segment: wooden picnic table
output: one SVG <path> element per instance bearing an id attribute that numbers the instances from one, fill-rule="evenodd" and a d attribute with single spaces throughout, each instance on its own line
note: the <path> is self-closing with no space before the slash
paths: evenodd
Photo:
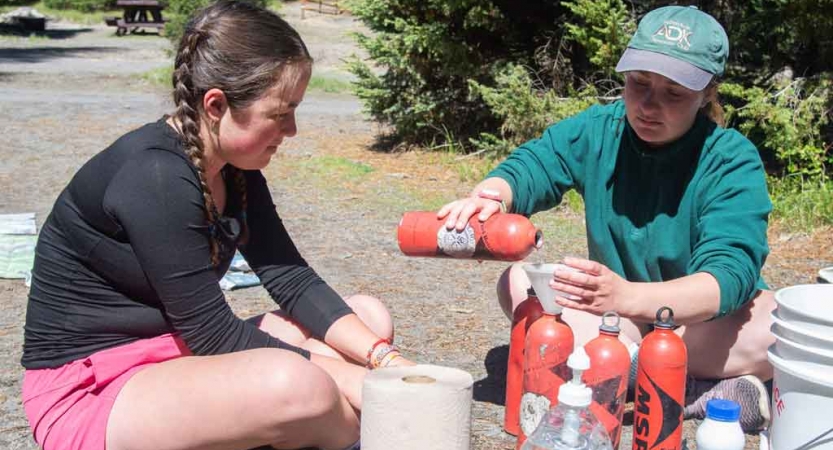
<path id="1" fill-rule="evenodd" d="M 305 11 L 315 11 L 322 14 L 329 14 L 340 15 L 344 10 L 339 5 L 339 0 L 302 0 L 301 15 L 301 19 L 305 19 Z"/>
<path id="2" fill-rule="evenodd" d="M 108 25 L 117 27 L 116 34 L 119 36 L 135 32 L 143 28 L 155 28 L 161 32 L 165 25 L 165 20 L 162 16 L 162 9 L 165 7 L 157 0 L 117 0 L 116 6 L 123 8 L 124 12 L 122 18 L 114 17 L 110 17 L 106 19 Z"/>

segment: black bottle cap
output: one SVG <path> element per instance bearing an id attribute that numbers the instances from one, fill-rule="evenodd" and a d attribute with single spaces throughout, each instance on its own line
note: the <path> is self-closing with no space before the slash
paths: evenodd
<path id="1" fill-rule="evenodd" d="M 612 311 L 608 311 L 603 314 L 601 327 L 600 325 L 599 329 L 600 331 L 617 334 L 621 332 L 619 325 L 620 321 L 620 317 L 616 312 Z M 615 321 L 611 324 L 608 323 L 607 319 L 611 317 L 615 318 Z"/>
<path id="2" fill-rule="evenodd" d="M 670 307 L 664 306 L 659 308 L 656 314 L 656 320 L 654 324 L 655 328 L 671 329 L 675 329 L 676 325 L 673 319 L 673 311 Z M 663 318 L 663 313 L 667 311 L 668 314 L 664 320 Z"/>

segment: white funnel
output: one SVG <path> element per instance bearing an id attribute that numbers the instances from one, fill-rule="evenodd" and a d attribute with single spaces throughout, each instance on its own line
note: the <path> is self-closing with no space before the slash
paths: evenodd
<path id="1" fill-rule="evenodd" d="M 556 295 L 567 298 L 569 298 L 567 293 L 555 290 L 549 286 L 549 282 L 554 278 L 554 273 L 556 269 L 562 270 L 577 271 L 577 270 L 563 264 L 543 264 L 539 263 L 533 264 L 529 263 L 522 266 L 531 282 L 532 286 L 545 312 L 549 314 L 560 314 L 564 308 L 555 302 Z"/>

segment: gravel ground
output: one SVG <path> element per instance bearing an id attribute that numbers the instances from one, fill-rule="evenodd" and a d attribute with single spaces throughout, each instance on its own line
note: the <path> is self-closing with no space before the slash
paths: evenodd
<path id="1" fill-rule="evenodd" d="M 436 155 L 379 153 L 370 151 L 377 128 L 362 118 L 358 101 L 354 97 L 310 92 L 298 114 L 300 132 L 265 171 L 282 217 L 303 254 L 325 279 L 342 294 L 363 293 L 378 296 L 389 305 L 397 327 L 397 339 L 407 355 L 416 361 L 462 368 L 474 375 L 473 449 L 514 449 L 514 439 L 500 431 L 509 325 L 495 304 L 494 285 L 503 266 L 498 263 L 406 258 L 397 250 L 394 233 L 402 212 L 422 205 L 418 192 L 448 200 L 466 192 L 471 183 L 461 183 L 456 173 L 439 163 Z M 168 41 L 155 35 L 115 37 L 110 27 L 81 28 L 50 23 L 50 38 L 0 37 L 0 157 L 4 163 L 0 167 L 0 213 L 35 211 L 41 224 L 58 193 L 81 164 L 124 132 L 157 118 L 170 108 L 167 92 L 142 80 L 139 74 L 169 64 Z M 0 449 L 36 449 L 20 404 L 22 328 L 27 291 L 21 280 L 0 280 Z M 310 14 L 301 22 L 297 3 L 290 3 L 282 13 L 299 29 L 316 61 L 316 72 L 346 78 L 339 59 L 356 50 L 345 33 L 361 29 L 350 17 Z M 775 233 L 773 250 L 785 249 L 764 272 L 775 288 L 812 280 L 811 271 L 832 263 L 830 243 L 817 235 Z M 556 223 L 546 231 L 548 245 L 531 259 L 552 262 L 568 254 L 585 254 L 581 219 L 560 211 L 545 220 Z M 273 305 L 262 288 L 230 292 L 228 298 L 238 315 L 249 316 L 271 309 Z M 373 171 L 365 177 L 323 169 L 322 161 L 336 161 L 347 167 L 369 167 Z M 686 422 L 686 434 L 691 437 L 696 423 Z M 623 442 L 630 443 L 630 427 L 626 427 Z M 757 438 L 750 436 L 748 448 L 753 448 Z"/>

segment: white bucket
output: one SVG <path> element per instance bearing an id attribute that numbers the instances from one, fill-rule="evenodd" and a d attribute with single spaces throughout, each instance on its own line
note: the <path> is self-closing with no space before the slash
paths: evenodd
<path id="1" fill-rule="evenodd" d="M 781 319 L 807 331 L 827 337 L 833 338 L 833 284 L 815 284 L 811 285 L 797 285 L 778 290 L 775 294 L 775 298 L 778 308 L 778 314 Z"/>
<path id="2" fill-rule="evenodd" d="M 833 350 L 833 335 L 828 335 L 807 329 L 788 321 L 784 320 L 777 309 L 772 311 L 771 316 L 774 324 L 778 326 L 777 331 L 773 325 L 772 333 L 786 338 L 797 343 L 817 348 Z"/>
<path id="3" fill-rule="evenodd" d="M 774 346 L 781 358 L 789 362 L 795 369 L 800 370 L 804 373 L 819 378 L 828 378 L 833 380 L 833 348 L 816 347 L 797 342 L 784 336 L 783 329 L 777 324 L 772 324 L 771 330 L 776 339 Z"/>
<path id="4" fill-rule="evenodd" d="M 820 282 L 829 283 L 833 284 L 833 266 L 820 269 L 818 273 L 818 278 Z"/>
<path id="5" fill-rule="evenodd" d="M 809 373 L 781 355 L 774 345 L 769 348 L 768 357 L 774 369 L 772 404 L 772 424 L 770 428 L 770 441 L 772 450 L 833 450 L 833 420 L 830 415 L 833 410 L 833 368 L 827 370 L 825 376 Z"/>

